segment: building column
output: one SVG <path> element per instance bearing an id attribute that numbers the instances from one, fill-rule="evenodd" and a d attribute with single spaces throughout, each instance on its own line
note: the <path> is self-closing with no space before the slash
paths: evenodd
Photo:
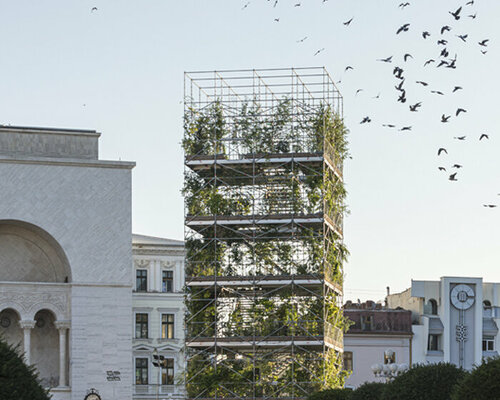
<path id="1" fill-rule="evenodd" d="M 31 363 L 31 331 L 35 326 L 36 321 L 32 320 L 21 320 L 20 319 L 19 324 L 23 330 L 24 336 L 24 355 L 25 363 L 28 365 L 32 364 Z"/>
<path id="2" fill-rule="evenodd" d="M 67 387 L 67 376 L 66 372 L 67 362 L 66 350 L 67 346 L 67 331 L 70 325 L 69 321 L 55 321 L 55 325 L 59 332 L 59 387 Z"/>

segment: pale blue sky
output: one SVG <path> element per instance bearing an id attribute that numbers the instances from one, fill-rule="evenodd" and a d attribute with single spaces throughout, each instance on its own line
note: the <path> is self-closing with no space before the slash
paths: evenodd
<path id="1" fill-rule="evenodd" d="M 436 279 L 444 275 L 483 276 L 486 280 L 500 282 L 500 209 L 484 209 L 482 203 L 500 203 L 500 146 L 498 101 L 500 56 L 498 51 L 500 2 L 496 0 L 475 0 L 474 6 L 464 6 L 462 19 L 456 23 L 448 13 L 467 1 L 447 0 L 413 0 L 405 10 L 398 9 L 399 0 L 280 0 L 274 9 L 272 0 L 252 0 L 246 9 L 241 9 L 249 0 L 150 0 L 142 1 L 120 0 L 0 0 L 0 124 L 97 129 L 102 133 L 100 153 L 103 159 L 135 160 L 138 164 L 133 174 L 133 232 L 179 239 L 183 238 L 183 206 L 181 194 L 183 163 L 181 147 L 183 71 L 188 70 L 316 66 L 325 66 L 339 83 L 344 99 L 345 120 L 349 128 L 352 157 L 344 167 L 350 212 L 343 231 L 351 256 L 346 268 L 346 299 L 382 298 L 387 285 L 393 292 L 409 287 L 411 279 Z M 445 34 L 451 57 L 458 53 L 457 70 L 422 67 L 424 60 L 438 57 L 439 28 L 446 24 L 453 26 L 452 32 Z M 392 68 L 397 64 L 405 69 L 408 103 L 397 103 Z M 464 166 L 458 173 L 459 182 L 451 182 L 436 168 L 441 165 L 449 167 L 456 162 Z M 439 122 L 442 113 L 451 114 L 460 106 L 469 111 L 445 125 Z M 381 127 L 382 122 L 413 126 L 413 131 L 402 133 Z M 465 89 L 442 97 L 428 92 L 432 89 L 449 93 L 455 84 Z M 480 53 L 477 41 L 490 37 L 487 56 Z M 408 113 L 409 103 L 424 102 L 419 113 Z M 396 37 L 395 32 L 403 23 L 410 23 L 410 31 Z M 375 60 L 393 55 L 394 63 L 385 65 Z M 449 156 L 436 157 L 438 147 L 447 147 Z M 407 51 L 415 57 L 406 64 L 401 59 Z M 363 126 L 358 123 L 366 115 L 374 122 Z M 477 141 L 482 132 L 490 134 L 490 141 Z M 420 34 L 427 29 L 433 36 L 424 41 Z M 427 89 L 414 83 L 415 79 L 430 83 Z M 466 44 L 454 35 L 469 33 Z M 465 142 L 454 141 L 453 136 L 467 135 Z M 347 28 L 341 23 L 353 17 L 353 23 Z M 355 69 L 344 74 L 345 66 L 352 65 Z M 475 21 L 465 15 L 477 13 Z M 326 49 L 317 56 L 312 56 L 320 48 Z M 295 42 L 308 35 L 304 43 Z M 371 98 L 381 92 L 380 100 Z"/>

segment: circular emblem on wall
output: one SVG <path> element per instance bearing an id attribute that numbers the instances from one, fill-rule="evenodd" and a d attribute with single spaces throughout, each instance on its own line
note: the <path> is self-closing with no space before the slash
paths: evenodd
<path id="1" fill-rule="evenodd" d="M 88 393 L 84 399 L 85 400 L 102 400 L 96 389 L 92 388 L 91 388 Z"/>
<path id="2" fill-rule="evenodd" d="M 0 320 L 0 327 L 1 325 L 4 329 L 5 328 L 9 327 L 11 323 L 10 318 L 6 317 L 2 317 Z"/>
<path id="3" fill-rule="evenodd" d="M 460 310 L 465 310 L 469 308 L 473 305 L 475 300 L 475 296 L 474 291 L 471 286 L 464 284 L 459 284 L 452 289 L 450 294 L 450 298 L 453 306 Z"/>

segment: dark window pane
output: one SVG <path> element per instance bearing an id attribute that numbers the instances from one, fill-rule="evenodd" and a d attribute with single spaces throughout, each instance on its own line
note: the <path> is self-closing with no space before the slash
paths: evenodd
<path id="1" fill-rule="evenodd" d="M 165 292 L 173 292 L 173 271 L 163 271 L 162 274 L 162 291 Z"/>
<path id="2" fill-rule="evenodd" d="M 136 291 L 141 292 L 146 292 L 147 290 L 147 270 L 140 269 L 136 269 Z"/>
<path id="3" fill-rule="evenodd" d="M 136 380 L 136 384 L 140 385 L 143 384 L 148 384 L 148 359 L 146 358 L 137 358 L 136 361 L 135 370 Z"/>

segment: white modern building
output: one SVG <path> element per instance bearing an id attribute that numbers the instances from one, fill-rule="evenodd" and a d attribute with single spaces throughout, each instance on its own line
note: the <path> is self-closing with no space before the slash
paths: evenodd
<path id="1" fill-rule="evenodd" d="M 184 242 L 141 235 L 133 235 L 134 291 L 132 296 L 133 310 L 133 365 L 135 370 L 134 385 L 134 399 L 152 400 L 157 399 L 184 398 L 184 390 L 183 374 L 185 365 L 184 356 Z M 153 366 L 154 354 L 164 358 L 163 369 Z"/>
<path id="2" fill-rule="evenodd" d="M 98 160 L 98 141 L 100 134 L 94 131 L 0 126 L 0 332 L 10 343 L 19 344 L 24 351 L 26 363 L 35 365 L 45 386 L 50 387 L 54 400 L 82 400 L 92 388 L 104 399 L 131 399 L 133 383 L 131 325 L 132 316 L 131 185 L 131 173 L 134 163 Z M 107 371 L 120 372 L 121 381 L 107 381 Z"/>
<path id="3" fill-rule="evenodd" d="M 437 281 L 422 281 L 412 280 L 411 288 L 399 294 L 392 294 L 387 297 L 388 306 L 392 308 L 401 307 L 412 312 L 413 325 L 412 358 L 413 363 L 424 363 L 449 362 L 468 369 L 481 362 L 483 358 L 497 355 L 500 344 L 500 338 L 498 334 L 498 324 L 500 320 L 500 283 L 486 283 L 480 278 L 454 277 L 444 277 Z"/>

